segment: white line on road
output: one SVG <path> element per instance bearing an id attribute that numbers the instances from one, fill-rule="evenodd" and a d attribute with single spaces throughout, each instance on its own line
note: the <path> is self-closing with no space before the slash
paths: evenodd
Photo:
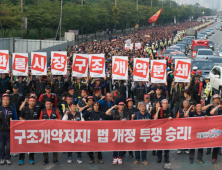
<path id="1" fill-rule="evenodd" d="M 52 169 L 55 165 L 49 165 L 45 168 L 44 169 L 44 170 L 48 170 Z"/>

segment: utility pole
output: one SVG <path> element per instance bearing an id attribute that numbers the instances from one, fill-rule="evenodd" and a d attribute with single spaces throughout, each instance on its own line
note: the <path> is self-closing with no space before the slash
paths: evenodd
<path id="1" fill-rule="evenodd" d="M 138 10 L 138 0 L 137 1 L 137 12 Z"/>
<path id="2" fill-rule="evenodd" d="M 171 7 L 171 0 L 170 1 L 170 9 Z"/>
<path id="3" fill-rule="evenodd" d="M 162 9 L 163 7 L 163 0 L 162 1 Z"/>
<path id="4" fill-rule="evenodd" d="M 83 0 L 81 0 L 81 5 L 83 5 Z"/>
<path id="5" fill-rule="evenodd" d="M 62 21 L 62 1 L 64 0 L 61 0 L 61 10 L 60 23 L 60 42 L 61 40 L 61 33 Z"/>
<path id="6" fill-rule="evenodd" d="M 152 6 L 152 0 L 151 1 L 151 8 Z"/>
<path id="7" fill-rule="evenodd" d="M 21 0 L 21 12 L 23 12 L 23 0 Z M 21 37 L 23 40 L 23 22 L 22 25 L 22 33 Z"/>
<path id="8" fill-rule="evenodd" d="M 116 0 L 115 1 L 115 7 L 116 5 Z"/>

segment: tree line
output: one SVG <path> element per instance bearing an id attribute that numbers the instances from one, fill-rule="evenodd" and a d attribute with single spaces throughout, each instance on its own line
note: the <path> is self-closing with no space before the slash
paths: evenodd
<path id="1" fill-rule="evenodd" d="M 108 29 L 123 29 L 136 26 L 137 22 L 140 26 L 147 26 L 148 24 L 147 20 L 161 8 L 163 8 L 162 13 L 157 23 L 160 25 L 174 22 L 174 16 L 176 16 L 177 22 L 182 22 L 192 17 L 195 19 L 202 16 L 216 15 L 217 11 L 207 8 L 202 7 L 198 4 L 194 5 L 178 5 L 175 1 L 165 0 L 138 0 L 138 11 L 137 8 L 137 0 L 116 0 L 116 7 L 115 4 L 115 0 L 63 0 L 62 7 L 62 35 L 69 30 L 79 30 L 79 34 L 87 34 Z M 0 24 L 1 32 L 0 37 L 17 36 L 21 36 L 21 26 L 23 22 L 22 17 L 27 17 L 28 19 L 27 30 L 24 30 L 24 38 L 37 38 L 42 39 L 55 37 L 60 22 L 61 8 L 61 0 L 23 0 L 23 12 L 21 12 L 21 0 L 0 0 Z"/>

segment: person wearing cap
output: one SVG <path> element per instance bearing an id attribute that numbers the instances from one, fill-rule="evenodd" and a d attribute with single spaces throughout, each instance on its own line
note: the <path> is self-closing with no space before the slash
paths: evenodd
<path id="1" fill-rule="evenodd" d="M 73 86 L 69 86 L 68 88 L 68 92 L 73 98 L 73 102 L 76 102 L 77 103 L 79 99 L 78 98 L 75 94 L 74 87 Z"/>
<path id="2" fill-rule="evenodd" d="M 205 100 L 205 105 L 208 105 L 210 102 L 212 94 L 212 85 L 210 81 L 210 77 L 205 77 L 205 81 L 206 85 L 204 91 L 203 96 Z"/>
<path id="3" fill-rule="evenodd" d="M 19 93 L 23 93 L 23 96 L 25 96 L 28 92 L 30 81 L 29 77 L 28 75 L 26 81 L 23 81 L 23 76 L 18 76 L 18 81 L 14 81 L 13 78 L 13 73 L 11 73 L 11 78 L 10 82 L 13 84 L 17 84 L 17 85 L 19 88 Z"/>
<path id="4" fill-rule="evenodd" d="M 196 103 L 200 103 L 202 88 L 203 86 L 201 81 L 199 81 L 199 76 L 197 75 L 195 75 L 195 81 L 193 85 L 193 96 L 195 101 L 196 99 Z"/>
<path id="5" fill-rule="evenodd" d="M 149 112 L 146 111 L 146 103 L 143 101 L 139 103 L 139 111 L 132 115 L 132 119 L 135 120 L 143 120 L 145 119 L 150 120 L 151 118 L 151 114 L 150 116 Z M 142 162 L 144 165 L 148 165 L 148 162 L 146 160 L 147 151 L 135 151 L 135 159 L 134 164 L 139 164 L 140 158 L 140 153 L 142 156 Z"/>
<path id="6" fill-rule="evenodd" d="M 147 88 L 143 83 L 142 81 L 137 81 L 139 82 L 133 82 L 132 85 L 131 89 L 132 91 L 135 90 L 136 104 L 135 102 L 136 106 L 137 106 L 139 102 L 144 101 L 144 94 L 147 94 Z"/>
<path id="7" fill-rule="evenodd" d="M 100 108 L 100 104 L 99 102 L 95 102 L 93 105 L 93 107 L 86 110 L 88 111 L 84 112 L 83 116 L 85 120 L 92 121 L 96 121 L 101 120 L 99 121 L 105 120 L 106 114 L 103 112 L 99 110 L 101 110 Z M 90 160 L 89 164 L 93 164 L 94 163 L 94 159 L 93 152 L 88 152 L 88 153 Z M 102 155 L 102 153 L 100 152 L 97 153 L 98 162 L 101 164 L 103 164 Z"/>
<path id="8" fill-rule="evenodd" d="M 37 102 L 36 98 L 32 97 L 29 97 L 28 101 L 29 105 L 23 108 L 22 108 L 19 118 L 19 120 L 38 120 L 40 115 L 40 111 L 39 108 L 36 107 L 36 100 Z M 19 156 L 19 163 L 17 164 L 22 165 L 24 164 L 25 154 L 26 153 L 20 153 Z M 34 153 L 29 153 L 29 162 L 31 165 L 34 164 Z"/>
<path id="9" fill-rule="evenodd" d="M 150 95 L 149 94 L 145 94 L 147 95 L 144 95 L 144 101 L 146 104 L 146 111 L 150 113 L 152 112 L 150 112 L 152 109 L 152 103 L 150 99 Z M 139 106 L 138 107 L 139 109 Z"/>
<path id="10" fill-rule="evenodd" d="M 121 95 L 126 96 L 126 82 L 123 80 L 117 80 L 113 85 L 113 89 L 118 90 Z"/>
<path id="11" fill-rule="evenodd" d="M 95 101 L 96 100 L 92 97 L 94 96 L 88 96 L 85 103 L 86 105 L 83 107 L 79 108 L 79 112 L 82 112 L 83 115 L 86 110 L 87 112 L 87 109 L 92 108 Z"/>
<path id="12" fill-rule="evenodd" d="M 71 80 L 72 84 L 74 88 L 75 95 L 79 98 L 81 98 L 81 96 L 82 90 L 86 89 L 88 85 L 88 78 L 87 76 L 87 81 L 85 82 L 81 82 L 82 77 L 81 79 L 81 77 L 77 77 L 76 81 L 73 80 L 73 76 L 72 75 Z"/>
<path id="13" fill-rule="evenodd" d="M 157 119 L 169 119 L 169 120 L 173 119 L 174 115 L 173 117 L 173 113 L 172 110 L 168 108 L 168 101 L 167 99 L 163 99 L 161 102 L 161 107 L 159 107 L 154 117 L 155 121 Z M 169 150 L 164 150 L 164 153 L 165 163 L 169 163 Z M 157 163 L 161 163 L 162 159 L 162 150 L 158 150 L 157 153 L 158 158 Z"/>
<path id="14" fill-rule="evenodd" d="M 80 110 L 80 108 L 81 108 L 85 106 L 86 106 L 86 102 L 88 95 L 88 91 L 85 89 L 84 88 L 81 92 L 81 97 L 78 102 L 77 105 L 78 110 Z"/>
<path id="15" fill-rule="evenodd" d="M 36 107 L 39 108 L 40 111 L 45 108 L 45 105 L 41 102 L 37 100 L 37 94 L 36 95 L 35 91 L 31 91 L 30 94 L 25 96 L 25 100 L 24 100 L 19 108 L 20 112 L 24 106 L 25 107 L 29 105 L 28 102 L 28 98 L 30 97 L 34 97 L 37 101 L 36 102 Z"/>
<path id="16" fill-rule="evenodd" d="M 57 95 L 53 93 L 51 93 L 51 86 L 47 85 L 46 87 L 45 85 L 45 91 L 46 93 L 40 95 L 39 100 L 41 102 L 45 103 L 46 100 L 50 100 L 51 102 L 52 104 L 53 102 L 53 107 L 56 108 L 57 106 Z"/>
<path id="17" fill-rule="evenodd" d="M 19 117 L 20 113 L 20 109 L 19 111 L 20 106 L 22 103 L 22 102 L 24 99 L 23 93 L 19 93 L 19 88 L 17 84 L 14 84 L 13 87 L 13 92 L 14 93 L 10 94 L 10 102 L 13 103 L 14 103 L 18 117 Z"/>
<path id="18" fill-rule="evenodd" d="M 139 111 L 139 109 L 134 107 L 133 104 L 134 104 L 134 100 L 132 98 L 128 98 L 126 101 L 126 106 L 128 107 L 124 108 L 123 112 L 128 112 L 129 114 L 129 116 L 132 120 L 132 115 L 137 112 Z M 133 151 L 129 151 L 129 155 L 131 158 L 135 156 L 133 156 Z M 124 157 L 126 153 L 124 150 Z"/>
<path id="19" fill-rule="evenodd" d="M 119 120 L 123 121 L 123 122 L 127 120 L 131 120 L 131 118 L 129 112 L 124 112 L 124 108 L 125 104 L 124 102 L 119 102 L 118 105 L 116 105 L 112 107 L 108 110 L 107 110 L 105 114 L 107 115 L 111 115 L 114 121 L 115 120 Z M 122 159 L 124 155 L 124 151 L 114 151 L 113 154 L 113 163 L 114 165 L 118 163 L 118 164 L 122 164 Z"/>
<path id="20" fill-rule="evenodd" d="M 183 100 L 183 106 L 182 110 L 181 108 L 177 111 L 179 112 L 175 112 L 176 114 L 176 118 L 184 118 L 185 115 L 187 110 L 188 110 L 190 106 L 189 101 L 190 100 L 185 100 L 187 99 Z M 178 149 L 177 152 L 177 154 L 181 154 L 182 152 L 182 151 L 187 154 L 189 154 L 189 150 L 187 149 L 182 150 L 184 149 Z"/>
<path id="21" fill-rule="evenodd" d="M 175 112 L 176 114 L 179 110 L 180 105 L 182 100 L 183 100 L 184 96 L 184 94 L 185 86 L 183 82 L 179 82 L 175 84 L 174 81 L 173 81 L 171 89 L 171 95 L 173 90 L 174 90 L 173 97 L 175 101 Z"/>
<path id="22" fill-rule="evenodd" d="M 207 115 L 203 112 L 202 111 L 202 106 L 201 104 L 197 104 L 196 107 L 193 105 L 190 106 L 185 115 L 185 117 L 203 117 L 203 116 L 207 117 Z M 204 163 L 203 158 L 202 160 L 203 156 L 203 148 L 200 148 L 198 149 L 197 162 L 202 163 Z M 193 164 L 194 160 L 195 153 L 195 149 L 190 149 L 189 155 L 190 163 Z M 193 111 L 190 110 L 192 109 Z"/>
<path id="23" fill-rule="evenodd" d="M 37 96 L 38 99 L 42 93 L 43 95 L 45 92 L 45 87 L 47 83 L 47 80 L 43 80 L 42 76 L 41 75 L 37 76 L 39 78 L 37 80 L 33 80 L 32 74 L 31 76 L 31 80 L 30 80 L 34 86 Z"/>
<path id="24" fill-rule="evenodd" d="M 10 92 L 10 80 L 11 74 L 9 69 L 8 73 L 9 71 L 9 78 L 7 78 L 5 73 L 1 73 L 0 82 L 0 97 L 3 96 L 1 95 L 5 93 L 8 92 L 6 93 Z"/>
<path id="25" fill-rule="evenodd" d="M 60 100 L 57 104 L 58 109 L 62 109 L 60 111 L 62 110 L 62 112 L 64 115 L 66 111 L 70 109 L 69 106 L 73 101 L 73 98 L 69 93 L 65 92 L 65 96 L 63 96 L 62 100 Z"/>
<path id="26" fill-rule="evenodd" d="M 213 103 L 206 105 L 203 107 L 202 106 L 202 111 L 206 111 L 206 115 L 209 116 L 215 116 L 222 115 L 222 109 L 220 103 L 220 96 L 218 94 L 214 94 L 216 95 L 213 95 L 212 99 Z M 213 149 L 212 163 L 216 163 L 217 157 L 214 152 L 214 151 Z M 211 154 L 211 148 L 207 148 L 207 152 L 206 153 L 207 155 Z M 217 151 L 218 153 L 218 149 L 219 149 L 218 147 Z"/>
<path id="27" fill-rule="evenodd" d="M 165 98 L 162 94 L 162 87 L 161 86 L 157 86 L 155 89 L 157 90 L 155 91 L 153 91 L 153 90 L 148 93 L 149 96 L 150 94 L 150 99 L 153 106 L 153 103 L 157 102 L 156 101 L 160 102 Z"/>
<path id="28" fill-rule="evenodd" d="M 204 80 L 202 75 L 202 71 L 201 70 L 197 70 L 197 73 L 199 77 L 199 80 L 203 82 Z"/>
<path id="29" fill-rule="evenodd" d="M 93 96 L 96 102 L 97 102 L 101 99 L 101 95 L 102 95 L 101 93 L 101 89 L 100 88 L 96 88 L 93 90 L 94 92 Z"/>
<path id="30" fill-rule="evenodd" d="M 97 78 L 91 81 L 91 79 L 89 79 L 89 84 L 88 82 L 89 86 L 93 89 L 96 88 L 100 88 L 101 90 L 101 92 L 104 96 L 105 92 L 104 94 L 104 88 L 106 88 L 107 82 L 106 80 L 107 76 L 106 78 L 107 74 L 104 78 L 104 82 L 102 83 L 101 84 L 101 79 L 99 78 Z"/>
<path id="31" fill-rule="evenodd" d="M 196 72 L 198 68 L 199 67 L 194 66 L 192 69 L 192 71 L 195 71 Z"/>
<path id="32" fill-rule="evenodd" d="M 62 119 L 62 120 L 75 121 L 81 121 L 81 113 L 77 111 L 77 104 L 76 102 L 73 102 L 69 103 L 69 109 L 67 109 Z M 77 152 L 77 163 L 81 164 L 82 162 L 82 152 Z M 67 163 L 72 163 L 72 152 L 68 152 L 68 158 Z"/>
<path id="33" fill-rule="evenodd" d="M 44 119 L 46 120 L 51 119 L 49 120 L 54 119 L 61 120 L 61 119 L 58 109 L 57 109 L 53 107 L 53 104 L 49 99 L 45 101 L 45 106 L 46 108 L 41 111 L 39 118 L 40 120 Z M 53 163 L 54 163 L 58 165 L 59 165 L 58 157 L 58 153 L 57 152 L 53 152 Z M 47 164 L 49 163 L 48 159 L 49 161 L 48 153 L 43 153 L 44 157 L 43 165 Z"/>
<path id="34" fill-rule="evenodd" d="M 64 89 L 67 89 L 67 79 L 64 79 L 62 75 L 58 75 L 57 78 L 58 79 L 53 79 L 52 89 L 52 93 L 53 91 L 56 95 L 58 101 L 60 101 L 62 99 L 62 95 L 64 91 L 67 91 Z M 55 103 L 54 104 L 55 106 Z"/>
<path id="35" fill-rule="evenodd" d="M 0 107 L 0 164 L 2 165 L 6 162 L 9 166 L 11 163 L 10 146 L 10 120 L 18 120 L 18 119 L 15 108 L 14 108 L 9 105 L 10 103 L 10 96 L 6 93 L 2 95 L 2 104 Z"/>

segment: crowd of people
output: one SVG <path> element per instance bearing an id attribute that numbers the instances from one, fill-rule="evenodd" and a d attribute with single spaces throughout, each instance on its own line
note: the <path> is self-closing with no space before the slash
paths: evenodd
<path id="1" fill-rule="evenodd" d="M 154 59 L 153 55 L 146 50 L 147 44 L 157 43 L 156 49 L 163 49 L 172 43 L 168 42 L 173 39 L 176 31 L 182 30 L 202 24 L 197 22 L 186 22 L 175 25 L 160 26 L 142 30 L 136 30 L 132 33 L 126 36 L 121 35 L 109 41 L 97 41 L 89 42 L 71 47 L 67 47 L 68 70 L 65 76 L 60 75 L 56 76 L 51 74 L 51 67 L 48 63 L 48 72 L 46 76 L 33 76 L 30 69 L 27 77 L 19 76 L 15 76 L 11 73 L 5 74 L 1 74 L 0 93 L 2 99 L 0 109 L 0 164 L 11 164 L 10 145 L 10 120 L 25 120 L 52 119 L 76 121 L 116 120 L 125 121 L 148 119 L 166 119 L 166 121 L 177 118 L 221 115 L 222 111 L 220 103 L 221 96 L 217 94 L 212 95 L 212 88 L 208 77 L 203 81 L 200 70 L 196 68 L 192 68 L 190 83 L 178 83 L 174 82 L 174 62 L 169 58 L 165 58 L 161 56 L 155 56 L 156 59 L 167 60 L 167 79 L 166 83 L 162 83 L 153 84 L 149 81 L 145 82 L 141 81 L 137 82 L 133 80 L 133 58 L 147 58 Z M 72 62 L 74 53 L 85 54 L 104 54 L 106 59 L 106 76 L 103 78 L 93 78 L 88 75 L 86 78 L 72 76 Z M 129 58 L 129 76 L 127 80 L 112 80 L 112 55 L 128 56 Z M 138 164 L 141 160 L 144 165 L 148 165 L 147 158 L 147 151 L 129 151 L 129 157 L 135 157 L 134 164 Z M 169 150 L 158 150 L 151 153 L 157 156 L 157 163 L 162 163 L 162 154 L 164 151 L 164 159 L 165 163 L 170 163 Z M 121 151 L 113 153 L 113 164 L 122 164 L 125 156 L 127 152 Z M 126 39 L 131 39 L 132 43 L 141 42 L 141 49 L 125 50 L 124 47 Z M 189 154 L 190 163 L 194 163 L 195 149 L 185 150 L 178 149 L 177 154 L 183 153 Z M 216 163 L 218 154 L 222 154 L 220 148 L 213 148 L 212 159 L 212 163 Z M 198 149 L 197 161 L 203 164 L 203 149 Z M 24 165 L 25 153 L 19 153 L 19 165 Z M 48 153 L 43 153 L 43 164 L 49 163 L 49 158 Z M 89 151 L 88 155 L 90 164 L 94 163 L 94 153 Z M 103 163 L 102 152 L 96 152 L 99 164 Z M 53 163 L 59 164 L 58 157 L 58 153 L 53 152 Z M 77 151 L 77 162 L 82 164 L 82 153 Z M 34 153 L 29 153 L 29 160 L 30 164 L 34 164 Z M 204 87 L 205 107 L 201 101 L 201 92 Z M 72 152 L 67 153 L 68 163 L 72 163 Z M 212 153 L 209 147 L 207 154 Z"/>

